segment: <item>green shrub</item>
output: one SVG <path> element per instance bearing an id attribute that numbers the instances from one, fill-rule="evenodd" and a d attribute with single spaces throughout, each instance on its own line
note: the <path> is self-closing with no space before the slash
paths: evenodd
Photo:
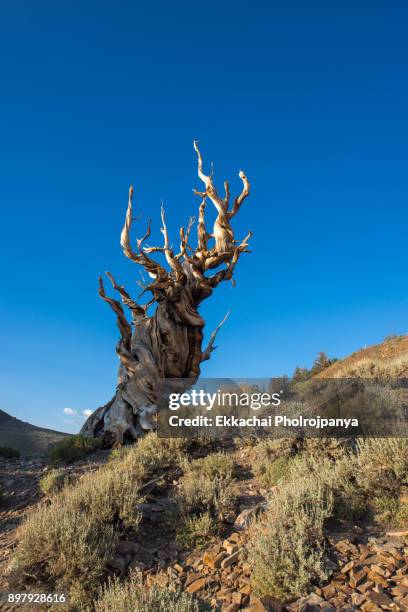
<path id="1" fill-rule="evenodd" d="M 358 446 L 358 469 L 357 480 L 359 485 L 369 499 L 380 521 L 400 524 L 406 515 L 406 509 L 401 505 L 399 500 L 402 488 L 408 477 L 408 441 L 404 439 L 382 438 L 359 439 Z"/>
<path id="2" fill-rule="evenodd" d="M 395 526 L 400 527 L 406 527 L 406 526 L 408 522 L 408 505 L 405 503 L 398 503 L 397 511 L 393 511 L 392 519 Z"/>
<path id="3" fill-rule="evenodd" d="M 123 459 L 127 454 L 130 450 L 130 446 L 123 446 L 123 447 L 112 449 L 109 454 L 109 458 L 110 460 L 114 460 Z"/>
<path id="4" fill-rule="evenodd" d="M 256 593 L 261 596 L 268 594 L 285 601 L 298 597 L 306 593 L 311 582 L 324 580 L 327 576 L 324 561 L 324 542 L 323 529 L 325 521 L 332 513 L 333 498 L 328 488 L 321 485 L 313 478 L 304 477 L 300 480 L 291 482 L 278 489 L 270 499 L 268 509 L 260 520 L 254 524 L 254 530 L 249 545 L 249 560 L 253 569 L 251 580 Z"/>
<path id="5" fill-rule="evenodd" d="M 217 477 L 213 478 L 206 475 L 199 475 L 193 471 L 188 471 L 179 479 L 176 495 L 176 501 L 181 514 L 185 515 L 196 514 L 208 509 L 213 515 L 221 518 L 233 507 L 233 500 L 231 484 L 227 479 Z"/>
<path id="6" fill-rule="evenodd" d="M 270 438 L 259 442 L 254 448 L 254 459 L 252 467 L 254 475 L 258 477 L 264 486 L 274 486 L 286 475 L 289 467 L 292 450 L 292 442 L 285 439 L 274 440 Z"/>
<path id="7" fill-rule="evenodd" d="M 282 457 L 271 461 L 259 461 L 253 464 L 253 469 L 254 473 L 261 481 L 266 486 L 276 486 L 280 480 L 285 477 L 289 469 L 289 459 Z"/>
<path id="8" fill-rule="evenodd" d="M 332 518 L 337 519 L 354 521 L 361 518 L 366 513 L 366 497 L 356 481 L 358 466 L 357 457 L 343 449 L 342 451 L 338 450 L 336 462 L 324 455 L 320 456 L 306 452 L 300 454 L 291 462 L 288 478 L 294 482 L 306 475 L 313 478 L 318 483 L 328 489 L 333 497 L 333 507 Z"/>
<path id="9" fill-rule="evenodd" d="M 182 464 L 185 471 L 190 471 L 209 478 L 214 478 L 219 477 L 228 479 L 230 481 L 232 478 L 234 470 L 234 461 L 231 456 L 221 452 L 217 453 L 214 453 L 202 458 L 197 459 L 192 462 L 190 462 L 185 458 Z"/>
<path id="10" fill-rule="evenodd" d="M 139 574 L 133 572 L 127 581 L 122 583 L 117 579 L 109 580 L 108 584 L 101 592 L 100 598 L 94 602 L 95 612 L 203 612 L 210 609 L 209 605 L 194 598 L 186 592 L 172 591 L 168 589 L 155 587 L 148 589 L 142 584 L 142 580 Z"/>
<path id="11" fill-rule="evenodd" d="M 178 482 L 178 486 L 174 494 L 175 508 L 177 520 L 176 536 L 179 543 L 183 545 L 200 545 L 217 531 L 217 521 L 221 521 L 228 516 L 235 506 L 235 501 L 232 488 L 232 477 L 233 464 L 230 459 L 223 455 L 217 454 L 205 458 L 183 463 L 184 473 Z"/>
<path id="12" fill-rule="evenodd" d="M 39 484 L 41 490 L 45 495 L 49 496 L 54 495 L 62 490 L 66 485 L 71 484 L 74 480 L 74 476 L 62 469 L 54 469 L 49 471 L 40 479 Z"/>
<path id="13" fill-rule="evenodd" d="M 344 456 L 345 452 L 353 451 L 354 445 L 353 440 L 346 438 L 337 438 L 319 437 L 317 438 L 305 438 L 302 443 L 303 454 L 309 454 L 319 459 L 327 458 L 336 460 Z"/>
<path id="14" fill-rule="evenodd" d="M 396 497 L 399 493 L 401 485 L 406 479 L 408 475 L 408 440 L 395 438 L 369 438 L 367 439 L 360 439 L 358 443 L 358 464 L 359 468 L 358 479 L 360 485 L 367 493 L 377 495 L 390 494 Z"/>
<path id="15" fill-rule="evenodd" d="M 203 547 L 217 532 L 217 523 L 215 519 L 208 510 L 199 515 L 187 515 L 183 516 L 182 524 L 178 527 L 176 539 L 179 545 L 186 549 Z"/>
<path id="16" fill-rule="evenodd" d="M 50 448 L 49 455 L 51 461 L 61 463 L 70 463 L 83 458 L 90 453 L 102 447 L 102 440 L 94 438 L 88 438 L 81 435 L 74 435 L 65 437 Z"/>
<path id="17" fill-rule="evenodd" d="M 18 450 L 11 447 L 0 447 L 0 457 L 2 457 L 6 459 L 17 459 L 20 457 L 20 453 Z"/>
<path id="18" fill-rule="evenodd" d="M 253 568 L 252 581 L 256 592 L 260 595 L 270 594 L 285 601 L 304 595 L 312 583 L 325 579 L 324 546 L 323 528 L 327 519 L 355 520 L 364 516 L 367 511 L 367 494 L 358 483 L 359 457 L 346 449 L 336 446 L 335 460 L 329 455 L 306 452 L 298 453 L 285 467 L 285 478 L 279 480 L 277 488 L 270 497 L 267 510 L 254 525 L 249 547 L 249 555 Z"/>
<path id="19" fill-rule="evenodd" d="M 91 594 L 96 591 L 117 542 L 114 526 L 94 519 L 94 517 L 73 509 L 71 503 L 66 504 L 61 499 L 50 506 L 40 506 L 38 510 L 28 518 L 23 528 L 22 538 L 10 568 L 10 588 L 28 587 L 31 585 L 68 593 L 74 610 L 87 603 Z"/>
<path id="20" fill-rule="evenodd" d="M 118 536 L 122 529 L 132 528 L 136 529 L 141 518 L 137 508 L 142 499 L 139 493 L 143 475 L 142 468 L 129 473 L 119 461 L 114 466 L 109 464 L 92 473 L 88 473 L 74 486 L 67 487 L 53 497 L 50 506 L 42 505 L 35 511 L 29 515 L 20 532 L 19 542 L 14 559 L 9 569 L 10 584 L 15 588 L 23 587 L 28 588 L 32 585 L 39 586 L 47 590 L 68 592 L 75 610 L 86 606 L 94 596 L 104 575 L 106 565 L 113 556 Z"/>
<path id="21" fill-rule="evenodd" d="M 156 433 L 151 432 L 139 439 L 135 445 L 129 448 L 120 458 L 128 470 L 137 469 L 142 466 L 148 476 L 150 474 L 155 474 L 158 470 L 179 465 L 183 458 L 190 442 L 180 438 L 159 438 Z"/>

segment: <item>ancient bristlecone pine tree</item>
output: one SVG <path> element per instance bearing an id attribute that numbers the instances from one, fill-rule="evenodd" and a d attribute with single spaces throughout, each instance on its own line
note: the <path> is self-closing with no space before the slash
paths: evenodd
<path id="1" fill-rule="evenodd" d="M 198 160 L 198 175 L 206 188 L 202 191 L 193 190 L 201 199 L 198 215 L 196 247 L 190 245 L 191 232 L 196 219 L 191 218 L 186 228 L 181 227 L 179 252 L 175 253 L 169 239 L 163 206 L 161 211 L 163 246 L 147 247 L 146 242 L 150 235 L 150 221 L 145 235 L 136 241 L 136 249 L 131 245 L 130 234 L 133 213 L 132 208 L 133 186 L 129 191 L 128 207 L 120 241 L 125 255 L 132 261 L 145 269 L 151 280 L 142 293 L 149 292 L 153 295 L 148 303 L 141 305 L 132 299 L 123 286 L 118 285 L 110 272 L 106 273 L 114 288 L 120 294 L 121 302 L 106 295 L 102 278 L 99 279 L 99 294 L 110 306 L 116 314 L 120 337 L 116 349 L 120 362 L 117 390 L 112 400 L 106 405 L 97 409 L 87 420 L 81 431 L 83 435 L 104 438 L 106 444 L 117 445 L 138 437 L 143 431 L 152 427 L 164 381 L 168 379 L 180 379 L 179 393 L 187 387 L 185 379 L 195 382 L 200 375 L 200 364 L 209 358 L 214 346 L 215 336 L 223 321 L 212 334 L 207 349 L 202 349 L 204 321 L 198 311 L 199 304 L 211 295 L 213 290 L 220 282 L 233 279 L 234 269 L 241 254 L 247 252 L 251 231 L 240 243 L 235 240 L 231 222 L 249 193 L 250 183 L 242 170 L 239 175 L 243 185 L 242 191 L 230 206 L 230 192 L 228 182 L 224 183 L 225 195 L 221 198 L 214 185 L 212 175 L 204 175 L 202 159 L 197 142 L 193 142 Z M 205 210 L 208 198 L 214 206 L 217 214 L 212 233 L 207 233 L 205 222 Z M 166 263 L 158 263 L 150 255 L 162 252 Z M 122 304 L 130 310 L 132 323 L 127 320 Z M 147 316 L 148 308 L 155 303 L 156 307 L 153 316 Z"/>

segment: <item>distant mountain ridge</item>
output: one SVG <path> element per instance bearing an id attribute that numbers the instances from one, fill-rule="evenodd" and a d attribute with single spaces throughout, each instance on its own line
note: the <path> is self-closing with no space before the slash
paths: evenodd
<path id="1" fill-rule="evenodd" d="M 26 422 L 20 420 L 10 415 L 4 411 L 0 409 L 0 446 L 5 446 L 12 447 L 20 451 L 23 456 L 42 454 L 46 452 L 50 444 L 54 443 L 69 435 L 65 433 L 45 428 L 38 427 Z"/>

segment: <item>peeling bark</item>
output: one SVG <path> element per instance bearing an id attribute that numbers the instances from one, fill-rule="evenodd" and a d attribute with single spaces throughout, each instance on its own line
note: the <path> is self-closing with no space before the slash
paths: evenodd
<path id="1" fill-rule="evenodd" d="M 144 244 L 150 235 L 150 221 L 145 235 L 136 241 L 137 251 L 132 248 L 130 236 L 133 217 L 133 187 L 130 188 L 127 212 L 121 236 L 121 247 L 128 258 L 145 269 L 152 281 L 143 287 L 142 295 L 149 292 L 153 295 L 149 302 L 142 305 L 133 300 L 124 287 L 117 284 L 111 273 L 105 273 L 120 296 L 120 301 L 106 295 L 102 278 L 99 279 L 99 294 L 116 314 L 120 337 L 116 349 L 120 362 L 117 388 L 113 399 L 106 405 L 97 409 L 86 421 L 81 431 L 84 436 L 102 437 L 108 446 L 117 446 L 140 436 L 145 430 L 154 429 L 154 416 L 158 409 L 165 379 L 172 379 L 179 393 L 186 389 L 186 378 L 193 384 L 199 376 L 201 363 L 210 358 L 216 335 L 226 318 L 216 328 L 206 349 L 202 349 L 204 321 L 198 311 L 200 303 L 211 295 L 214 288 L 224 280 L 233 280 L 234 268 L 241 254 L 246 253 L 251 231 L 240 244 L 235 240 L 230 221 L 239 210 L 242 203 L 249 194 L 250 184 L 242 170 L 239 175 L 243 183 L 243 190 L 229 209 L 230 187 L 225 183 L 225 198 L 220 197 L 213 183 L 213 177 L 204 174 L 202 158 L 196 141 L 194 146 L 198 159 L 198 175 L 205 185 L 205 192 L 193 191 L 202 198 L 199 208 L 196 247 L 192 247 L 189 242 L 195 220 L 191 218 L 186 229 L 180 228 L 180 251 L 175 254 L 169 240 L 163 206 L 161 211 L 164 246 L 151 247 Z M 207 197 L 214 204 L 217 214 L 212 233 L 206 233 L 205 212 Z M 149 256 L 154 253 L 162 253 L 166 263 L 162 265 Z M 128 321 L 123 307 L 130 310 L 132 321 Z M 213 276 L 205 273 L 221 266 Z M 149 317 L 148 308 L 153 305 L 157 307 Z"/>

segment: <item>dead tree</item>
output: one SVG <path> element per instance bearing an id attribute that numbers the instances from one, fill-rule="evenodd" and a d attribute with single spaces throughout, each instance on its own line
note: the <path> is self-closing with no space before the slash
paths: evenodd
<path id="1" fill-rule="evenodd" d="M 195 247 L 190 242 L 195 219 L 190 217 L 187 227 L 180 228 L 180 243 L 178 252 L 174 251 L 169 239 L 163 205 L 161 211 L 163 246 L 146 246 L 151 230 L 150 219 L 145 235 L 136 241 L 136 247 L 132 247 L 130 235 L 133 216 L 133 187 L 130 187 L 126 217 L 120 240 L 125 256 L 147 272 L 150 280 L 143 288 L 142 295 L 150 291 L 151 299 L 143 305 L 133 300 L 123 286 L 119 285 L 110 272 L 105 272 L 120 300 L 107 296 L 101 276 L 99 280 L 99 294 L 116 314 L 120 337 L 116 350 L 120 363 L 116 393 L 109 403 L 97 409 L 86 421 L 81 431 L 84 436 L 102 437 L 107 445 L 116 446 L 140 436 L 144 430 L 153 428 L 153 416 L 157 411 L 160 394 L 165 380 L 172 379 L 185 385 L 186 378 L 193 384 L 199 376 L 201 363 L 209 358 L 214 347 L 215 337 L 225 318 L 213 333 L 206 349 L 202 348 L 204 321 L 198 311 L 199 306 L 222 281 L 233 281 L 234 270 L 241 254 L 249 252 L 248 245 L 251 232 L 240 242 L 235 240 L 231 222 L 249 193 L 250 184 L 243 171 L 238 172 L 243 185 L 241 193 L 230 204 L 230 191 L 228 182 L 224 183 L 224 197 L 220 196 L 213 182 L 213 175 L 204 174 L 202 159 L 198 144 L 194 142 L 198 163 L 198 176 L 204 184 L 204 190 L 193 190 L 201 199 L 198 214 Z M 205 218 L 207 199 L 215 206 L 217 216 L 211 233 L 207 232 Z M 151 255 L 162 253 L 164 263 L 159 263 Z M 131 322 L 126 318 L 124 307 L 130 310 Z M 148 316 L 148 308 L 155 305 L 153 315 Z"/>

